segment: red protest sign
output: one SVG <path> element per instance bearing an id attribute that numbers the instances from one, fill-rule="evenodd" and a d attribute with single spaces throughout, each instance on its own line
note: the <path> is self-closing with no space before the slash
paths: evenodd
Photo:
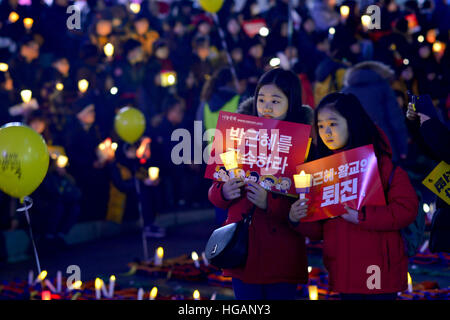
<path id="1" fill-rule="evenodd" d="M 241 176 L 246 180 L 258 183 L 269 191 L 287 194 L 296 195 L 295 188 L 292 178 L 298 164 L 304 162 L 310 134 L 311 126 L 295 123 L 221 111 L 215 132 L 210 156 L 204 177 L 220 181 L 226 181 L 231 178 Z M 238 169 L 227 171 L 219 155 L 234 150 L 238 155 Z"/>
<path id="2" fill-rule="evenodd" d="M 372 145 L 365 146 L 342 152 L 314 161 L 302 164 L 297 166 L 297 172 L 304 171 L 312 176 L 312 185 L 309 193 L 305 196 L 310 199 L 308 211 L 308 216 L 300 221 L 307 222 L 335 217 L 347 212 L 344 208 L 344 204 L 356 210 L 360 210 L 365 205 L 386 205 L 385 198 L 378 170 L 377 161 Z"/>

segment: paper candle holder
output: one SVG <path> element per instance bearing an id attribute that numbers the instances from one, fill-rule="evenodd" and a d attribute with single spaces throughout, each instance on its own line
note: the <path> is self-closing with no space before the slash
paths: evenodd
<path id="1" fill-rule="evenodd" d="M 300 174 L 294 175 L 294 181 L 297 194 L 304 195 L 305 193 L 309 193 L 311 185 L 311 175 L 309 174 L 304 174 L 306 173 L 302 170 Z"/>

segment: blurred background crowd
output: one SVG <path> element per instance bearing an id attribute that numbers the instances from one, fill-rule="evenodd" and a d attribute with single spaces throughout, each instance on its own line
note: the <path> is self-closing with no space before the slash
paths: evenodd
<path id="1" fill-rule="evenodd" d="M 270 68 L 279 67 L 293 70 L 301 78 L 303 103 L 315 107 L 326 94 L 340 90 L 356 94 L 375 121 L 388 135 L 397 161 L 407 170 L 422 201 L 431 211 L 435 197 L 421 185 L 421 181 L 436 165 L 439 159 L 418 144 L 405 116 L 408 100 L 407 90 L 416 95 L 429 94 L 441 122 L 448 124 L 450 113 L 450 71 L 449 46 L 450 4 L 442 0 L 398 1 L 386 0 L 376 1 L 290 0 L 226 0 L 216 19 L 192 0 L 139 1 L 117 0 L 0 0 L 0 125 L 18 121 L 26 123 L 42 135 L 49 147 L 51 158 L 49 171 L 43 183 L 31 196 L 35 200 L 32 210 L 34 229 L 40 239 L 62 239 L 76 222 L 98 220 L 125 221 L 139 218 L 138 203 L 142 204 L 145 225 L 153 236 L 163 236 L 164 231 L 153 224 L 155 215 L 168 211 L 210 207 L 206 196 L 210 181 L 203 179 L 204 165 L 192 164 L 174 165 L 170 154 L 178 141 L 171 141 L 172 132 L 180 127 L 194 134 L 194 120 L 203 120 L 203 129 L 215 127 L 214 114 L 219 110 L 235 111 L 239 103 L 252 95 L 259 77 Z M 147 123 L 144 137 L 134 146 L 125 146 L 114 131 L 114 116 L 123 106 L 132 106 L 142 111 Z M 23 218 L 16 214 L 17 201 L 0 192 L 0 230 L 11 230 L 25 227 Z M 371 29 L 364 10 L 373 3 L 380 8 L 379 28 Z M 147 169 L 151 166 L 160 167 L 160 176 L 156 183 L 148 181 Z M 140 192 L 136 193 L 135 175 Z M 288 19 L 290 4 L 292 17 Z M 192 158 L 195 145 L 192 140 Z"/>

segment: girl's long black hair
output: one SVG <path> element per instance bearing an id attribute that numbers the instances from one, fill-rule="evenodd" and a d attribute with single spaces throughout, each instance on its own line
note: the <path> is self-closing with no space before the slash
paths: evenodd
<path id="1" fill-rule="evenodd" d="M 267 72 L 261 76 L 256 87 L 253 102 L 253 115 L 257 116 L 257 101 L 260 88 L 265 85 L 274 84 L 285 94 L 288 99 L 288 110 L 286 118 L 283 120 L 293 122 L 299 122 L 299 119 L 302 119 L 301 111 L 302 101 L 302 90 L 299 77 L 291 71 L 279 68 L 275 68 Z"/>
<path id="2" fill-rule="evenodd" d="M 335 92 L 324 97 L 316 108 L 314 115 L 314 128 L 317 138 L 316 158 L 321 158 L 334 153 L 325 145 L 320 137 L 317 124 L 318 118 L 318 113 L 322 110 L 328 108 L 337 112 L 346 119 L 349 131 L 349 135 L 347 145 L 342 149 L 346 150 L 372 144 L 377 158 L 383 154 L 389 155 L 388 151 L 390 148 L 387 143 L 383 138 L 379 129 L 368 115 L 358 99 L 354 94 Z"/>

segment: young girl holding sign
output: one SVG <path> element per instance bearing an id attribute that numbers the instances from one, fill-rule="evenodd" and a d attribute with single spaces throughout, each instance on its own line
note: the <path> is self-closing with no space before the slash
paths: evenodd
<path id="1" fill-rule="evenodd" d="M 343 151 L 371 144 L 374 148 L 381 180 L 386 196 L 387 206 L 365 206 L 359 212 L 345 205 L 346 213 L 336 218 L 315 222 L 317 227 L 314 238 L 323 238 L 324 242 L 323 257 L 325 266 L 329 272 L 330 289 L 340 293 L 342 299 L 395 299 L 398 292 L 405 290 L 407 286 L 408 259 L 406 255 L 400 229 L 404 228 L 415 220 L 418 210 L 418 199 L 405 171 L 399 167 L 395 167 L 391 161 L 392 155 L 389 143 L 385 135 L 370 119 L 357 98 L 353 94 L 333 93 L 322 99 L 315 111 L 315 130 L 318 136 L 317 147 L 317 159 Z M 307 215 L 305 208 L 297 209 L 300 200 L 293 204 L 289 217 L 291 221 L 301 226 L 301 218 Z"/>
<path id="2" fill-rule="evenodd" d="M 245 267 L 228 270 L 224 270 L 224 274 L 231 277 L 236 298 L 240 300 L 287 299 L 295 299 L 297 283 L 306 283 L 308 279 L 306 250 L 304 237 L 293 230 L 290 226 L 288 220 L 288 214 L 293 200 L 285 196 L 275 194 L 267 191 L 257 183 L 249 182 L 245 184 L 242 179 L 231 179 L 225 183 L 215 181 L 209 191 L 209 199 L 217 207 L 229 210 L 225 225 L 242 220 L 242 215 L 254 210 L 253 216 L 249 229 L 249 240 L 247 261 Z M 312 109 L 301 105 L 301 86 L 298 78 L 294 73 L 280 69 L 272 69 L 261 77 L 256 88 L 250 114 L 261 117 L 300 123 L 312 124 Z"/>

